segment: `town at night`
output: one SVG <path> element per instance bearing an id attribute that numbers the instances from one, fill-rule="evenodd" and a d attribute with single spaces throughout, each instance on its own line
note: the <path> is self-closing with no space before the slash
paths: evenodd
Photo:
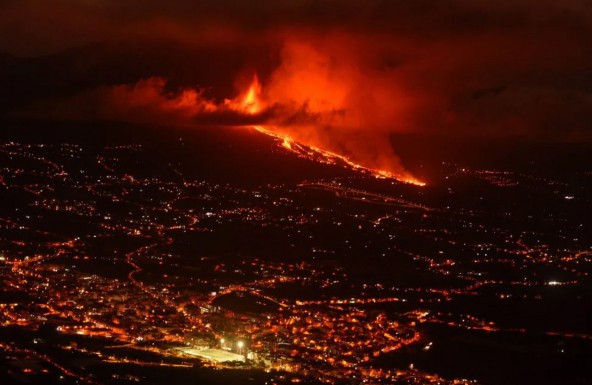
<path id="1" fill-rule="evenodd" d="M 53 6 L 38 1 L 1 3 L 0 24 L 14 32 L 0 39 L 0 323 L 0 384 L 128 385 L 247 384 L 587 385 L 592 383 L 592 85 L 589 75 L 592 55 L 584 36 L 592 36 L 592 10 L 586 2 L 519 1 L 505 6 L 495 2 L 344 0 L 252 1 L 190 2 L 57 0 Z"/>

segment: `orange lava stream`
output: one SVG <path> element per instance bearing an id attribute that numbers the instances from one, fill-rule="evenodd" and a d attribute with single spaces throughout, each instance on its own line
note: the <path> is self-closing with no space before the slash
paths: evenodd
<path id="1" fill-rule="evenodd" d="M 281 146 L 288 150 L 312 160 L 317 160 L 329 164 L 338 164 L 340 161 L 353 169 L 367 172 L 378 178 L 391 179 L 418 186 L 425 186 L 425 183 L 413 178 L 402 178 L 388 171 L 375 169 L 363 166 L 352 161 L 348 158 L 342 155 L 310 145 L 305 145 L 297 142 L 287 135 L 278 133 L 265 127 L 260 125 L 252 126 L 252 128 L 264 134 L 275 138 L 281 141 Z M 324 160 L 318 159 L 319 154 Z"/>

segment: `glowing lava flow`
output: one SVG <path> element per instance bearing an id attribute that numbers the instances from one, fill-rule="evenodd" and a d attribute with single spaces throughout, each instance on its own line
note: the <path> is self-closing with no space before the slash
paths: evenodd
<path id="1" fill-rule="evenodd" d="M 270 127 L 265 127 L 261 125 L 256 125 L 251 127 L 259 132 L 277 139 L 285 149 L 294 153 L 300 157 L 315 161 L 322 163 L 336 165 L 340 164 L 351 168 L 355 170 L 365 172 L 379 178 L 393 179 L 402 182 L 419 186 L 425 186 L 425 183 L 412 177 L 402 177 L 388 171 L 370 168 L 356 163 L 345 156 L 307 144 L 299 143 L 288 135 L 280 133 L 280 130 L 275 130 Z M 256 75 L 253 81 L 249 88 L 245 93 L 234 100 L 225 102 L 231 108 L 252 115 L 259 113 L 265 108 L 260 99 L 261 86 Z"/>
<path id="2" fill-rule="evenodd" d="M 340 164 L 348 166 L 355 170 L 366 172 L 378 178 L 394 179 L 398 181 L 419 186 L 425 186 L 425 183 L 413 178 L 402 178 L 388 171 L 369 168 L 356 163 L 344 156 L 336 153 L 313 146 L 301 144 L 295 141 L 290 137 L 286 135 L 280 134 L 275 131 L 266 128 L 260 125 L 252 126 L 252 128 L 262 133 L 277 139 L 281 142 L 281 146 L 301 157 L 322 163 L 336 165 Z"/>

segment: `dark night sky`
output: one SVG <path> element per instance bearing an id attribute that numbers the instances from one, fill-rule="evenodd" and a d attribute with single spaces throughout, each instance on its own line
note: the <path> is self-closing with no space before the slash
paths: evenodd
<path id="1" fill-rule="evenodd" d="M 553 141 L 589 141 L 592 136 L 592 2 L 586 0 L 448 1 L 345 0 L 205 1 L 183 0 L 60 0 L 44 1 L 0 0 L 0 53 L 0 73 L 2 110 L 8 114 L 69 110 L 76 105 L 79 115 L 99 116 L 112 107 L 112 88 L 128 84 L 132 97 L 137 83 L 154 75 L 167 80 L 167 88 L 193 87 L 202 90 L 202 96 L 219 100 L 236 94 L 253 72 L 260 76 L 268 105 L 273 105 L 274 123 L 322 126 L 322 135 L 342 135 L 342 131 L 382 135 L 391 132 L 426 132 L 450 135 L 521 137 Z"/>

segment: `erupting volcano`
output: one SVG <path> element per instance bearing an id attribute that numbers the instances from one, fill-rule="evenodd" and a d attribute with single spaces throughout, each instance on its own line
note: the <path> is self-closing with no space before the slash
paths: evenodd
<path id="1" fill-rule="evenodd" d="M 375 167 L 371 164 L 365 163 L 363 159 L 355 160 L 336 151 L 331 147 L 309 135 L 302 135 L 302 131 L 307 132 L 312 128 L 303 126 L 285 127 L 274 124 L 260 124 L 249 126 L 257 131 L 277 139 L 279 145 L 300 157 L 319 162 L 329 164 L 340 165 L 381 178 L 388 178 L 423 187 L 425 184 L 400 167 L 395 169 L 394 165 L 399 161 L 394 162 L 392 169 Z M 236 99 L 226 100 L 224 104 L 234 111 L 247 115 L 256 116 L 264 113 L 271 108 L 273 113 L 273 108 L 278 106 L 272 102 L 263 100 L 262 86 L 255 74 L 252 82 L 246 91 L 242 92 Z"/>

